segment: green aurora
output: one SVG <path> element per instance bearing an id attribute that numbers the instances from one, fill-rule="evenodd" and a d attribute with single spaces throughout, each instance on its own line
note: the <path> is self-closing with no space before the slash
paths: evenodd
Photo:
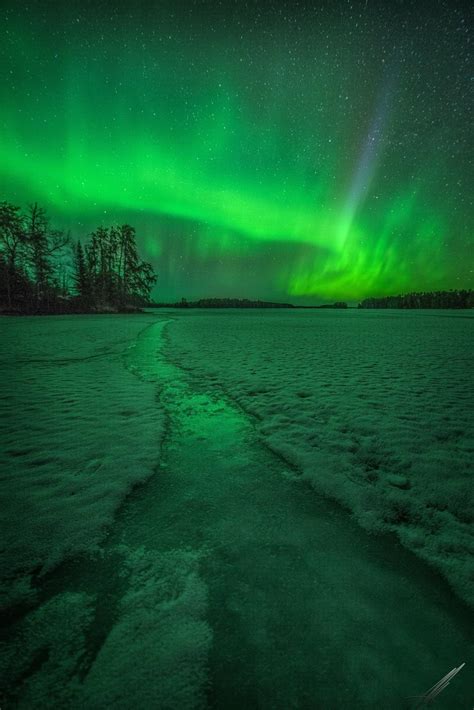
<path id="1" fill-rule="evenodd" d="M 56 225 L 70 230 L 74 238 L 84 237 L 94 226 L 123 220 L 137 227 L 144 257 L 153 262 L 159 276 L 155 297 L 161 300 L 210 296 L 258 297 L 309 303 L 420 290 L 472 287 L 473 282 L 469 94 L 470 65 L 468 16 L 460 3 L 377 3 L 273 4 L 269 3 L 197 3 L 137 2 L 133 6 L 105 3 L 4 3 L 3 16 L 2 66 L 7 67 L 1 91 L 2 120 L 0 169 L 4 198 L 19 204 L 36 200 L 46 206 Z"/>

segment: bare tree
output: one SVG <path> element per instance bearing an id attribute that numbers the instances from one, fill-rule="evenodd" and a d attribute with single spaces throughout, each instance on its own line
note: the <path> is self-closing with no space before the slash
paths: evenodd
<path id="1" fill-rule="evenodd" d="M 5 265 L 5 272 L 7 292 L 7 303 L 9 308 L 12 308 L 12 290 L 13 282 L 17 268 L 17 263 L 21 255 L 20 253 L 25 244 L 26 239 L 24 229 L 23 219 L 20 213 L 20 208 L 5 201 L 0 204 L 0 252 L 3 257 Z"/>

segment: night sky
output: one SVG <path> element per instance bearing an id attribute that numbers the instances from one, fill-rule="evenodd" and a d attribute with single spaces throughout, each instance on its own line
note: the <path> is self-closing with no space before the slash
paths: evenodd
<path id="1" fill-rule="evenodd" d="M 473 287 L 472 66 L 470 43 L 472 20 L 467 3 L 386 1 L 254 2 L 56 2 L 2 2 L 1 16 L 1 198 L 20 204 L 37 201 L 47 208 L 55 226 L 70 229 L 73 238 L 83 237 L 97 225 L 128 222 L 136 227 L 142 256 L 154 264 L 159 278 L 154 294 L 158 300 L 225 296 L 312 303 L 413 291 Z"/>

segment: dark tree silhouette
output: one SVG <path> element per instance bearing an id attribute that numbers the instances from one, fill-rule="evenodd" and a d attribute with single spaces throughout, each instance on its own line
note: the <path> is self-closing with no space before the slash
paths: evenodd
<path id="1" fill-rule="evenodd" d="M 90 308 L 92 301 L 91 284 L 83 247 L 79 240 L 74 247 L 74 289 L 79 301 L 85 308 Z"/>
<path id="2" fill-rule="evenodd" d="M 359 305 L 359 308 L 385 308 L 408 309 L 420 308 L 423 309 L 449 309 L 470 308 L 474 307 L 474 291 L 464 289 L 462 290 L 455 290 L 431 292 L 416 292 L 403 295 L 364 299 Z"/>
<path id="3" fill-rule="evenodd" d="M 49 301 L 50 289 L 52 283 L 53 268 L 49 254 L 48 243 L 48 236 L 49 226 L 45 211 L 36 204 L 29 207 L 25 222 L 29 261 L 34 282 L 36 306 L 39 308 L 41 302 L 46 300 Z"/>
<path id="4" fill-rule="evenodd" d="M 3 201 L 0 205 L 0 310 L 23 313 L 88 312 L 130 310 L 149 302 L 151 289 L 156 281 L 156 277 L 150 264 L 141 260 L 137 250 L 135 229 L 128 225 L 98 228 L 91 234 L 85 249 L 79 241 L 66 251 L 70 243 L 69 236 L 52 228 L 45 210 L 34 203 L 23 213 L 19 207 Z"/>
<path id="5" fill-rule="evenodd" d="M 18 281 L 20 276 L 18 263 L 22 257 L 21 250 L 25 243 L 25 235 L 23 227 L 23 219 L 20 213 L 20 208 L 3 201 L 0 205 L 0 244 L 1 264 L 2 282 L 6 287 L 6 299 L 8 308 L 12 307 L 14 294 L 18 289 Z"/>
<path id="6" fill-rule="evenodd" d="M 156 281 L 156 277 L 150 264 L 140 260 L 136 244 L 135 229 L 127 224 L 119 227 L 99 228 L 91 234 L 89 243 L 86 247 L 86 258 L 81 261 L 76 250 L 75 273 L 75 282 L 83 284 L 82 290 L 77 289 L 84 299 L 86 289 L 89 302 L 96 308 L 117 308 L 124 309 L 148 303 L 152 287 Z"/>

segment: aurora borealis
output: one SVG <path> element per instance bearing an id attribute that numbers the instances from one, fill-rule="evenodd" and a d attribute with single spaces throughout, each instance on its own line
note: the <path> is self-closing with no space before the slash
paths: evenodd
<path id="1" fill-rule="evenodd" d="M 81 239 L 95 226 L 120 221 L 136 225 L 143 257 L 151 261 L 158 272 L 157 300 L 231 296 L 311 303 L 412 291 L 473 287 L 470 85 L 472 70 L 469 39 L 472 16 L 461 2 L 185 2 L 87 2 L 2 2 L 1 175 L 3 198 L 18 204 L 37 200 L 47 208 L 55 224 Z"/>

